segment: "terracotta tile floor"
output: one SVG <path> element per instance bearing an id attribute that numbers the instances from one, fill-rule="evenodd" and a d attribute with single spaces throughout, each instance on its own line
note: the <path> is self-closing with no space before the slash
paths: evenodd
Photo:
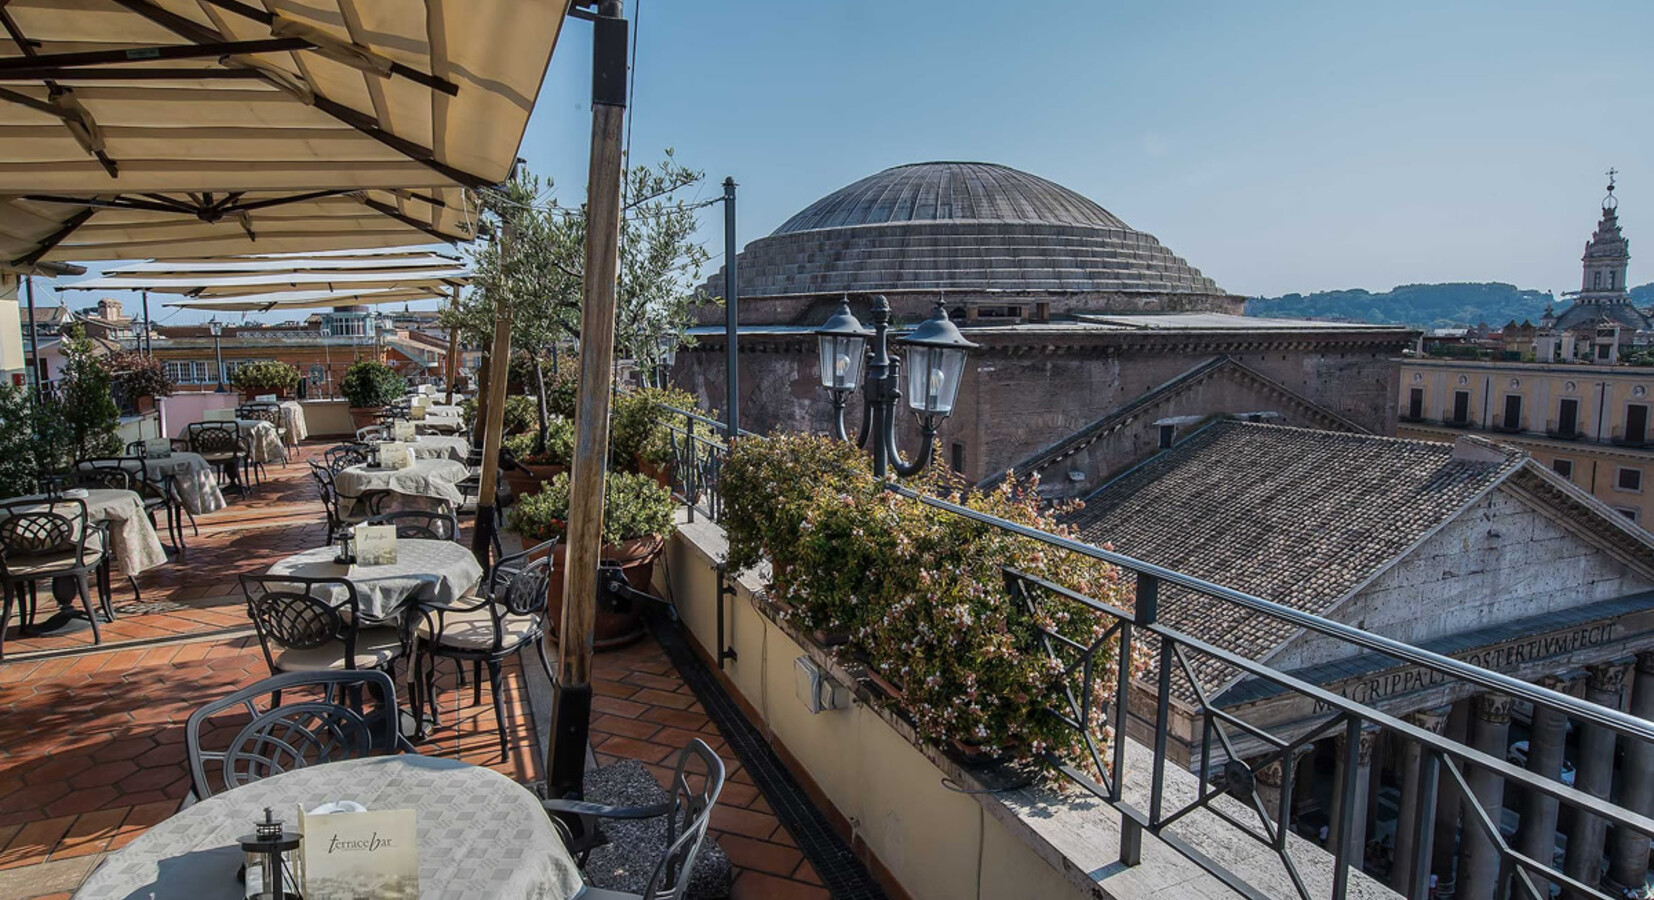
<path id="1" fill-rule="evenodd" d="M 308 446 L 287 468 L 270 467 L 267 482 L 248 500 L 232 499 L 229 509 L 199 518 L 201 531 L 182 558 L 140 576 L 141 604 L 123 582 L 115 593 L 118 621 L 103 627 L 105 646 L 94 649 L 88 632 L 46 637 L 8 636 L 6 661 L 0 664 L 0 899 L 67 897 L 67 893 L 38 894 L 7 886 L 39 883 L 28 869 L 114 851 L 174 812 L 188 790 L 182 723 L 202 702 L 263 678 L 268 673 L 255 637 L 223 631 L 248 627 L 234 576 L 321 541 L 320 512 L 302 458 L 327 445 Z M 671 756 L 694 735 L 724 756 L 730 777 L 713 818 L 713 833 L 737 866 L 734 898 L 827 898 L 820 880 L 653 638 L 602 655 L 597 660 L 592 740 L 599 765 L 625 757 L 642 759 L 664 784 L 670 777 Z M 511 751 L 502 759 L 486 684 L 480 706 L 446 674 L 438 695 L 444 726 L 418 750 L 494 768 L 526 784 L 541 778 L 521 670 L 513 664 L 507 671 L 505 696 Z"/>

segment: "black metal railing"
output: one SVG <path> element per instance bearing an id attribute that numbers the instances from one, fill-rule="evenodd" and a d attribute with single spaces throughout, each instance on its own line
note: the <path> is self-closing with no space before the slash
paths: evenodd
<path id="1" fill-rule="evenodd" d="M 1036 641 L 1065 671 L 1070 688 L 1049 711 L 1079 733 L 1090 754 L 1091 772 L 1055 756 L 1046 760 L 1065 776 L 1122 813 L 1120 862 L 1138 864 L 1143 831 L 1151 833 L 1245 897 L 1266 896 L 1172 827 L 1198 812 L 1207 813 L 1276 854 L 1301 898 L 1313 898 L 1289 838 L 1297 752 L 1324 737 L 1341 736 L 1352 758 L 1366 731 L 1379 728 L 1419 746 L 1419 769 L 1398 805 L 1398 826 L 1411 830 L 1412 858 L 1402 861 L 1404 877 L 1391 877 L 1398 894 L 1419 900 L 1434 895 L 1431 883 L 1438 791 L 1464 809 L 1463 840 L 1479 845 L 1490 866 L 1480 875 L 1496 886 L 1488 896 L 1549 900 L 1549 882 L 1573 896 L 1615 898 L 1614 894 L 1554 867 L 1551 853 L 1538 860 L 1513 848 L 1498 826 L 1504 803 L 1491 804 L 1474 787 L 1494 778 L 1559 802 L 1578 824 L 1594 817 L 1643 835 L 1654 835 L 1654 819 L 1506 761 L 1502 739 L 1496 756 L 1215 645 L 1160 621 L 1160 596 L 1167 587 L 1194 594 L 1181 602 L 1210 602 L 1267 617 L 1428 672 L 1453 683 L 1562 714 L 1581 725 L 1654 745 L 1654 723 L 1461 661 L 1132 558 L 892 485 L 889 490 L 944 511 L 1119 567 L 1136 577 L 1136 605 L 1129 611 L 1084 596 L 1050 581 L 1009 568 L 1003 572 L 1014 595 L 1036 612 L 1044 597 L 1062 597 L 1112 621 L 1101 638 L 1086 646 L 1041 628 Z M 1318 720 L 1292 734 L 1275 734 L 1214 701 L 1208 678 L 1197 677 L 1198 659 L 1313 702 Z M 1342 818 L 1329 822 L 1332 863 L 1330 898 L 1345 898 L 1352 870 L 1363 867 L 1366 846 L 1356 846 L 1356 796 L 1359 765 L 1343 765 L 1335 802 Z M 1199 787 L 1193 800 L 1175 806 L 1167 800 L 1173 706 L 1192 710 L 1199 731 L 1193 769 Z M 1139 723 L 1153 728 L 1149 809 L 1141 810 L 1125 799 L 1124 737 Z M 1150 678 L 1134 681 L 1130 664 L 1141 640 L 1148 643 L 1155 661 Z M 1091 734 L 1099 720 L 1107 720 L 1115 737 L 1107 760 Z M 1259 787 L 1259 771 L 1280 766 L 1278 794 L 1268 798 Z M 1114 682 L 1109 701 L 1093 700 L 1098 677 Z M 1243 760 L 1236 739 L 1250 739 L 1263 748 Z M 1099 673 L 1097 663 L 1105 647 L 1115 658 L 1111 670 Z M 1579 867 L 1595 874 L 1602 858 L 1598 850 Z"/>
<path id="2" fill-rule="evenodd" d="M 669 479 L 674 495 L 685 503 L 691 523 L 698 511 L 714 522 L 721 522 L 723 513 L 720 474 L 729 449 L 724 441 L 725 425 L 698 412 L 662 405 L 660 409 L 665 412 L 670 452 Z"/>

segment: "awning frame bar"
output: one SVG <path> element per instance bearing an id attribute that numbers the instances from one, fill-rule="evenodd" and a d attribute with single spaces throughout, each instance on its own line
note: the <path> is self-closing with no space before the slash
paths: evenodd
<path id="1" fill-rule="evenodd" d="M 28 267 L 32 266 L 80 227 L 97 211 L 93 208 L 86 208 L 75 214 L 65 221 L 63 226 L 57 231 L 42 240 L 36 248 L 27 254 L 11 260 L 10 267 Z"/>

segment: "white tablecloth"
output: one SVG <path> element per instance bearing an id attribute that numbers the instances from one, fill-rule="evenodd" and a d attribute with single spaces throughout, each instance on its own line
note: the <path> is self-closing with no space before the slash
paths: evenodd
<path id="1" fill-rule="evenodd" d="M 347 518 L 359 518 L 366 514 L 357 510 L 357 498 L 370 491 L 389 491 L 399 496 L 392 508 L 436 509 L 446 504 L 449 511 L 457 511 L 464 500 L 456 483 L 468 477 L 469 469 L 463 464 L 449 458 L 416 459 L 411 467 L 401 469 L 371 468 L 361 465 L 347 467 L 335 475 L 335 486 L 340 498 L 341 513 Z"/>
<path id="2" fill-rule="evenodd" d="M 284 427 L 288 430 L 287 439 L 290 444 L 295 445 L 308 438 L 307 420 L 302 405 L 296 401 L 285 401 L 280 404 Z"/>
<path id="3" fill-rule="evenodd" d="M 463 426 L 463 419 L 458 413 L 446 414 L 428 413 L 424 419 L 414 421 L 415 428 L 437 433 L 451 433 L 460 430 Z"/>
<path id="4" fill-rule="evenodd" d="M 295 807 L 313 808 L 331 800 L 354 800 L 370 810 L 415 809 L 417 822 L 420 897 L 460 900 L 566 900 L 580 891 L 582 878 L 534 794 L 497 772 L 452 760 L 402 755 L 338 762 L 286 772 L 208 798 L 152 828 L 106 860 L 73 895 L 79 900 L 122 900 L 151 897 L 197 900 L 239 900 L 243 892 L 235 875 L 244 858 L 237 842 L 269 806 L 291 827 L 296 827 Z"/>
<path id="5" fill-rule="evenodd" d="M 85 500 L 88 517 L 92 522 L 108 522 L 112 548 L 122 573 L 131 576 L 166 563 L 167 559 L 163 545 L 145 513 L 142 500 L 136 492 L 127 490 L 89 488 Z M 45 495 L 32 495 L 18 500 L 40 500 L 44 509 Z"/>
<path id="6" fill-rule="evenodd" d="M 449 459 L 463 463 L 467 459 L 471 443 L 468 438 L 457 436 L 431 435 L 420 435 L 408 446 L 416 459 L 432 458 Z"/>
<path id="7" fill-rule="evenodd" d="M 169 457 L 144 460 L 145 476 L 151 480 L 159 482 L 166 476 L 171 476 L 184 506 L 193 514 L 198 515 L 223 509 L 227 504 L 218 485 L 215 468 L 198 453 L 175 451 Z M 122 465 L 130 470 L 137 468 L 135 464 L 129 462 Z"/>
<path id="8" fill-rule="evenodd" d="M 260 463 L 285 462 L 286 451 L 276 426 L 266 420 L 255 420 L 237 419 L 235 424 L 239 427 L 243 439 L 253 460 Z"/>
<path id="9" fill-rule="evenodd" d="M 312 578 L 345 578 L 357 588 L 359 608 L 364 619 L 387 621 L 398 618 L 403 609 L 412 604 L 451 604 L 480 582 L 483 570 L 469 549 L 453 541 L 398 539 L 398 562 L 393 564 L 372 566 L 353 565 L 347 566 L 333 562 L 337 554 L 336 546 L 315 548 L 284 558 L 271 565 L 267 573 L 272 576 L 291 575 Z M 332 597 L 335 602 L 342 602 L 346 596 L 341 592 Z"/>

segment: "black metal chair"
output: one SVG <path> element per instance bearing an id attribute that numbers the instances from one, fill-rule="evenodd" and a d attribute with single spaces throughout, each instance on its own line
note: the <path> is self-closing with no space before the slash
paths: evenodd
<path id="1" fill-rule="evenodd" d="M 288 431 L 284 424 L 282 413 L 279 404 L 263 401 L 255 401 L 236 408 L 237 419 L 263 421 L 268 422 L 273 426 L 284 448 L 289 446 Z M 285 456 L 282 462 L 285 467 L 286 461 Z"/>
<path id="2" fill-rule="evenodd" d="M 365 524 L 378 525 L 395 525 L 397 538 L 458 541 L 459 525 L 457 517 L 451 512 L 416 510 L 405 510 L 371 515 Z"/>
<path id="3" fill-rule="evenodd" d="M 668 803 L 641 807 L 618 807 L 586 802 L 556 799 L 541 802 L 562 831 L 567 846 L 583 867 L 591 851 L 606 842 L 599 825 L 602 820 L 639 820 L 666 816 L 665 852 L 657 862 L 641 895 L 586 886 L 578 895 L 583 900 L 681 900 L 686 891 L 709 824 L 711 814 L 725 781 L 725 768 L 720 758 L 698 737 L 679 752 Z M 687 765 L 692 760 L 699 760 L 704 772 L 693 772 Z M 699 780 L 699 787 L 691 786 L 691 779 Z"/>
<path id="4" fill-rule="evenodd" d="M 368 460 L 367 448 L 363 444 L 353 443 L 344 443 L 328 449 L 323 454 L 325 466 L 333 474 L 351 466 L 365 464 Z"/>
<path id="5" fill-rule="evenodd" d="M 414 673 L 416 702 L 427 701 L 434 722 L 437 718 L 434 684 L 436 658 L 453 659 L 463 672 L 464 662 L 472 662 L 475 678 L 473 703 L 480 703 L 481 669 L 487 667 L 503 756 L 509 749 L 501 690 L 502 662 L 533 644 L 549 681 L 556 682 L 544 645 L 547 592 L 552 572 L 553 539 L 499 561 L 476 597 L 463 598 L 450 606 L 422 606 L 415 630 L 415 660 L 430 657 L 430 664 L 425 667 L 422 692 L 416 664 Z"/>
<path id="6" fill-rule="evenodd" d="M 295 672 L 275 675 L 200 707 L 186 720 L 185 739 L 194 799 L 211 797 L 215 782 L 225 791 L 285 771 L 331 762 L 414 750 L 401 735 L 394 682 L 384 672 L 362 670 L 331 672 Z M 210 727 L 219 732 L 226 727 L 238 729 L 222 749 L 206 749 L 203 732 Z M 282 703 L 282 693 L 302 695 L 296 702 Z M 209 774 L 208 763 L 216 763 L 216 779 Z M 372 693 L 372 704 L 364 703 L 364 695 Z"/>
<path id="7" fill-rule="evenodd" d="M 334 540 L 350 525 L 343 516 L 340 506 L 340 500 L 334 481 L 334 473 L 325 465 L 310 460 L 309 464 L 313 479 L 316 484 L 319 498 L 323 504 L 327 520 L 329 542 Z"/>
<path id="8" fill-rule="evenodd" d="M 107 535 L 99 524 L 91 522 L 84 499 L 58 498 L 49 501 L 25 500 L 0 503 L 0 587 L 4 587 L 0 607 L 0 658 L 3 658 L 5 628 L 15 603 L 19 607 L 21 624 L 26 628 L 33 626 L 38 583 L 72 578 L 94 634 L 94 644 L 102 644 L 97 615 L 90 596 L 90 580 L 106 561 Z M 101 596 L 103 611 L 112 618 L 107 592 Z"/>
<path id="9" fill-rule="evenodd" d="M 162 473 L 159 478 L 149 478 L 144 441 L 134 441 L 127 445 L 127 457 L 90 457 L 79 460 L 76 467 L 119 467 L 130 475 L 130 489 L 139 494 L 152 526 L 156 528 L 155 510 L 164 510 L 167 521 L 167 531 L 176 551 L 181 554 L 187 550 L 184 537 L 184 523 L 187 518 L 195 534 L 199 537 L 199 528 L 183 499 L 174 476 Z M 173 449 L 187 451 L 187 441 L 172 440 Z"/>
<path id="10" fill-rule="evenodd" d="M 234 488 L 244 496 L 248 493 L 241 474 L 247 452 L 241 438 L 239 426 L 234 423 L 200 422 L 189 424 L 186 430 L 190 451 L 199 454 L 209 463 L 215 466 Z"/>
<path id="11" fill-rule="evenodd" d="M 375 669 L 389 672 L 404 652 L 404 639 L 396 627 L 363 623 L 356 588 L 348 579 L 303 577 L 294 575 L 239 576 L 251 619 L 272 675 L 288 671 L 313 672 L 335 670 Z"/>
<path id="12" fill-rule="evenodd" d="M 78 462 L 75 469 L 67 474 L 65 486 L 89 489 L 131 491 L 138 493 L 135 487 L 143 483 L 142 479 L 120 466 L 98 464 L 96 460 L 89 459 Z M 111 603 L 114 548 L 111 543 L 97 572 L 102 604 L 107 618 L 112 622 L 115 617 Z M 137 601 L 142 602 L 140 586 L 134 576 L 126 575 Z M 146 504 L 145 511 L 152 528 L 154 524 L 153 513 Z"/>

